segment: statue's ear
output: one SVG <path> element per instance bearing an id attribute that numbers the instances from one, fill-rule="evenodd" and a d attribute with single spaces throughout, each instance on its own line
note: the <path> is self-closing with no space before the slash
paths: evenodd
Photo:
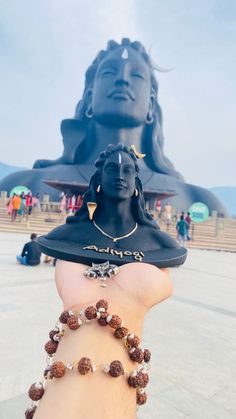
<path id="1" fill-rule="evenodd" d="M 151 91 L 149 103 L 149 110 L 150 114 L 152 114 L 153 115 L 155 107 L 155 96 L 154 92 Z"/>
<path id="2" fill-rule="evenodd" d="M 96 188 L 100 189 L 98 190 L 96 191 L 99 192 L 100 192 L 101 186 L 101 185 L 102 177 L 100 173 L 97 177 L 96 182 Z M 99 187 L 100 185 L 100 188 L 97 187 Z"/>
<path id="3" fill-rule="evenodd" d="M 149 102 L 149 107 L 148 112 L 146 118 L 146 124 L 152 124 L 154 120 L 155 101 L 155 94 L 151 91 Z"/>
<path id="4" fill-rule="evenodd" d="M 92 100 L 92 88 L 89 88 L 86 93 L 86 103 L 85 112 L 85 116 L 90 119 L 91 118 L 93 117 Z"/>
<path id="5" fill-rule="evenodd" d="M 86 93 L 86 99 L 87 107 L 91 108 L 92 106 L 92 96 L 93 92 L 92 88 L 89 88 Z"/>

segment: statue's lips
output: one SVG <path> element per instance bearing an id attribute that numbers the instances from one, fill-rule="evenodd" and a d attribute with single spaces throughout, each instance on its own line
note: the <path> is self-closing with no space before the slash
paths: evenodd
<path id="1" fill-rule="evenodd" d="M 115 89 L 110 93 L 108 94 L 108 98 L 112 98 L 116 100 L 130 100 L 134 101 L 134 97 L 133 96 L 129 91 L 122 89 Z"/>
<path id="2" fill-rule="evenodd" d="M 118 190 L 122 190 L 127 189 L 127 186 L 123 184 L 119 183 L 115 183 L 114 186 L 114 188 Z"/>

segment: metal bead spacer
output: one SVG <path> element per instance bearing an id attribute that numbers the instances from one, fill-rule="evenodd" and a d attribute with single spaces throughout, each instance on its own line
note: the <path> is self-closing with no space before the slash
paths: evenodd
<path id="1" fill-rule="evenodd" d="M 108 365 L 105 365 L 103 368 L 103 370 L 105 373 L 109 373 L 110 369 L 110 365 L 106 364 Z"/>

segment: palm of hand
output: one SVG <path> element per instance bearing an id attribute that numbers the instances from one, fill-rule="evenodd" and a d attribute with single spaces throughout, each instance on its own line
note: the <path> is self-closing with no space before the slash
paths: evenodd
<path id="1" fill-rule="evenodd" d="M 105 289 L 100 287 L 100 281 L 96 280 L 89 280 L 85 278 L 86 265 L 63 261 L 58 261 L 56 268 L 56 284 L 59 295 L 63 302 L 64 309 L 78 308 L 82 308 L 95 303 L 102 298 L 106 298 L 115 308 L 119 307 L 124 311 L 141 312 L 145 313 L 149 308 L 170 296 L 172 289 L 167 270 L 161 270 L 151 265 L 143 263 L 132 263 L 121 266 L 119 274 L 108 281 L 108 285 Z"/>

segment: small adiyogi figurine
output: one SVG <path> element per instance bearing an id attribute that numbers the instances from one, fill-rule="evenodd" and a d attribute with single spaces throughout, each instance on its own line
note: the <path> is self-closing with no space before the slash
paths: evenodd
<path id="1" fill-rule="evenodd" d="M 143 348 L 140 341 L 145 314 L 154 305 L 159 303 L 171 295 L 172 287 L 167 268 L 180 265 L 186 260 L 187 251 L 168 235 L 162 232 L 146 209 L 139 174 L 138 159 L 143 157 L 134 147 L 121 144 L 108 146 L 95 163 L 96 171 L 92 177 L 81 208 L 75 215 L 67 218 L 66 224 L 60 226 L 38 240 L 41 251 L 57 258 L 56 271 L 56 285 L 64 307 L 55 328 L 49 332 L 49 341 L 44 345 L 47 356 L 47 364 L 44 374 L 44 379 L 31 385 L 29 393 L 32 402 L 26 412 L 26 418 L 43 419 L 47 418 L 56 419 L 136 419 L 136 407 L 145 403 L 147 399 L 146 387 L 149 380 L 148 372 L 151 354 L 147 348 Z"/>
<path id="2" fill-rule="evenodd" d="M 137 152 L 135 147 L 131 148 L 121 144 L 115 145 L 109 145 L 106 151 L 102 152 L 99 159 L 95 163 L 97 170 L 90 180 L 89 189 L 85 195 L 82 207 L 75 215 L 67 218 L 66 224 L 55 229 L 46 236 L 39 239 L 41 250 L 53 257 L 69 261 L 88 264 L 95 263 L 101 263 L 105 260 L 120 265 L 136 261 L 150 263 L 160 268 L 165 267 L 177 266 L 183 263 L 186 257 L 186 249 L 179 246 L 175 240 L 161 231 L 152 217 L 145 208 L 145 203 L 142 190 L 142 185 L 138 175 L 139 169 L 137 163 L 137 156 L 144 156 Z"/>

